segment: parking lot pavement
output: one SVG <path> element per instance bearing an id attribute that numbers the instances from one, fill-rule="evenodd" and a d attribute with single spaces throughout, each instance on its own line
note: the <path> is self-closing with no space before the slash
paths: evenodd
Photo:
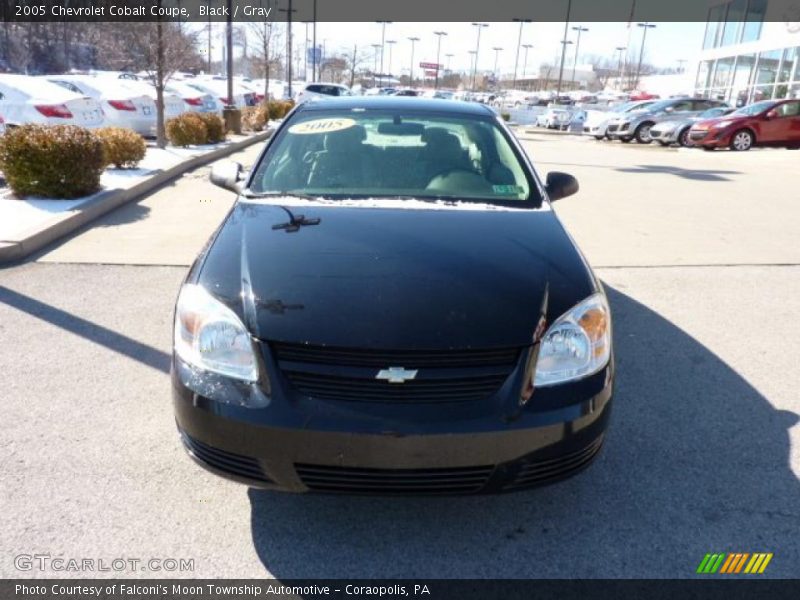
<path id="1" fill-rule="evenodd" d="M 91 246 L 81 237 L 107 234 L 90 229 L 39 259 L 0 272 L 0 387 L 3 391 L 1 441 L 3 451 L 0 523 L 5 560 L 0 561 L 0 577 L 73 575 L 77 573 L 17 572 L 14 555 L 40 553 L 78 558 L 194 558 L 195 571 L 156 575 L 212 577 L 568 577 L 691 577 L 705 552 L 774 552 L 768 575 L 797 578 L 800 561 L 800 397 L 796 357 L 800 351 L 800 264 L 796 242 L 787 243 L 800 209 L 790 201 L 794 189 L 790 177 L 759 177 L 759 187 L 772 190 L 773 197 L 719 199 L 717 189 L 732 189 L 728 181 L 686 178 L 662 172 L 645 177 L 629 170 L 645 164 L 705 171 L 737 171 L 735 190 L 749 190 L 748 178 L 770 163 L 787 175 L 785 157 L 800 154 L 766 151 L 747 155 L 688 153 L 685 164 L 676 162 L 684 152 L 535 138 L 527 142 L 540 170 L 572 170 L 581 179 L 582 193 L 555 205 L 605 283 L 613 310 L 617 381 L 611 427 L 604 450 L 588 471 L 554 486 L 510 495 L 463 498 L 377 498 L 289 495 L 251 490 L 207 474 L 185 457 L 174 428 L 168 378 L 172 306 L 186 267 L 53 263 L 60 251 L 61 261 L 143 263 L 151 246 L 177 263 L 193 252 L 166 238 L 181 224 L 147 229 L 147 221 L 169 210 L 156 204 L 194 201 L 214 189 L 199 179 L 182 178 L 169 193 L 142 202 L 153 209 L 141 220 L 113 223 L 114 235 L 92 243 L 102 259 L 91 260 Z M 200 244 L 216 225 L 211 219 L 191 221 L 184 217 L 183 225 Z M 100 575 L 149 576 L 153 573 L 127 571 Z M 628 193 L 635 185 L 646 186 L 648 193 Z M 795 266 L 764 266 L 764 260 Z M 647 228 L 651 244 L 640 240 Z"/>
<path id="2" fill-rule="evenodd" d="M 49 262 L 161 265 L 189 265 L 228 211 L 235 200 L 235 194 L 207 183 L 211 165 L 194 170 L 164 186 L 138 202 L 131 203 L 91 223 L 87 227 L 40 254 L 37 260 Z M 241 162 L 248 169 L 254 162 L 264 144 L 256 144 L 225 159 Z"/>
<path id="3" fill-rule="evenodd" d="M 555 203 L 557 211 L 594 266 L 617 265 L 791 264 L 800 264 L 800 245 L 796 241 L 796 232 L 800 230 L 797 187 L 788 178 L 800 165 L 800 152 L 781 149 L 755 149 L 749 152 L 705 151 L 694 149 L 664 148 L 658 145 L 623 144 L 619 142 L 599 142 L 590 137 L 554 136 L 521 133 L 521 138 L 540 175 L 555 169 L 575 174 L 581 186 L 580 194 Z"/>

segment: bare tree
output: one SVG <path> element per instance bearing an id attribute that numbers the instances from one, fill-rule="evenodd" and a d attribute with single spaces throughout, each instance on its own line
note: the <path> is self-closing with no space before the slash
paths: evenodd
<path id="1" fill-rule="evenodd" d="M 363 65 L 368 64 L 369 60 L 371 59 L 372 53 L 368 51 L 368 48 L 362 48 L 359 53 L 358 44 L 354 44 L 352 53 L 349 54 L 346 59 L 346 68 L 349 72 L 349 85 L 352 89 L 358 71 L 363 69 Z"/>
<path id="2" fill-rule="evenodd" d="M 280 60 L 280 54 L 275 47 L 280 45 L 279 38 L 280 36 L 276 25 L 269 21 L 265 20 L 262 22 L 254 22 L 248 23 L 249 30 L 252 32 L 256 40 L 256 46 L 254 58 L 260 69 L 264 74 L 265 84 L 264 95 L 266 100 L 270 99 L 269 91 L 270 81 L 270 77 Z"/>
<path id="3" fill-rule="evenodd" d="M 197 42 L 201 31 L 191 31 L 187 28 L 181 28 L 178 23 L 160 19 L 154 22 L 115 24 L 116 35 L 115 44 L 126 49 L 121 59 L 128 62 L 127 68 L 144 71 L 155 87 L 156 93 L 157 125 L 157 146 L 166 147 L 164 112 L 164 90 L 168 81 L 177 71 L 196 69 L 202 65 L 202 59 L 197 50 Z"/>

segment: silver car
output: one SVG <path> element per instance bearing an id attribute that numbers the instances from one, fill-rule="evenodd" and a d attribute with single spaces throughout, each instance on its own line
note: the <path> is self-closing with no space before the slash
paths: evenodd
<path id="1" fill-rule="evenodd" d="M 702 98 L 672 98 L 655 102 L 643 110 L 638 110 L 620 117 L 617 123 L 610 123 L 607 129 L 607 134 L 612 138 L 625 142 L 629 142 L 635 139 L 639 143 L 648 144 L 653 141 L 649 131 L 657 123 L 668 120 L 691 118 L 711 108 L 720 107 L 729 107 L 727 103 L 715 100 Z"/>
<path id="2" fill-rule="evenodd" d="M 594 136 L 597 140 L 601 140 L 607 137 L 607 126 L 612 123 L 619 123 L 620 115 L 637 110 L 643 110 L 657 101 L 653 100 L 646 100 L 644 101 L 636 101 L 623 103 L 613 107 L 606 111 L 596 110 L 588 110 L 583 129 L 584 133 Z"/>
<path id="3" fill-rule="evenodd" d="M 650 135 L 653 140 L 664 146 L 675 144 L 685 147 L 690 145 L 688 134 L 691 127 L 694 123 L 703 120 L 716 118 L 726 115 L 735 110 L 733 107 L 721 107 L 723 106 L 709 109 L 697 115 L 691 117 L 671 119 L 657 123 L 650 128 Z"/>

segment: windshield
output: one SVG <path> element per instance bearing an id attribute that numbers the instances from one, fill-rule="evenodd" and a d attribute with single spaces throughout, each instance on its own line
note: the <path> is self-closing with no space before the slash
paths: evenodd
<path id="1" fill-rule="evenodd" d="M 776 103 L 773 101 L 762 101 L 741 108 L 730 114 L 734 115 L 753 116 L 765 111 L 772 107 Z"/>
<path id="2" fill-rule="evenodd" d="M 281 131 L 256 169 L 250 187 L 252 194 L 276 194 L 348 198 L 354 197 L 476 199 L 492 202 L 517 202 L 531 199 L 532 188 L 526 170 L 503 130 L 491 116 L 458 115 L 354 109 L 345 111 L 310 111 L 298 113 Z"/>

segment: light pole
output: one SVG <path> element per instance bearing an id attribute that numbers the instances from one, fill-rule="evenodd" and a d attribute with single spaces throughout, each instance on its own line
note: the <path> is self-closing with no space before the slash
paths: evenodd
<path id="1" fill-rule="evenodd" d="M 573 66 L 572 75 L 572 81 L 575 82 L 575 77 L 578 58 L 580 44 L 581 34 L 583 32 L 588 32 L 590 29 L 580 26 L 571 27 L 573 31 L 577 31 L 577 39 L 576 48 Z"/>
<path id="2" fill-rule="evenodd" d="M 480 39 L 481 29 L 490 26 L 486 23 L 477 23 L 473 22 L 472 25 L 476 27 L 478 32 L 477 37 L 476 48 L 474 52 L 475 56 L 473 68 L 472 79 L 472 90 L 475 91 L 475 83 L 477 68 Z"/>
<path id="3" fill-rule="evenodd" d="M 504 49 L 501 47 L 495 47 L 491 48 L 495 51 L 495 63 L 493 73 L 496 82 L 495 84 L 498 88 L 500 79 L 497 72 L 498 68 L 499 53 Z"/>
<path id="4" fill-rule="evenodd" d="M 389 54 L 388 69 L 387 73 L 391 78 L 392 70 L 392 52 L 393 46 L 396 42 L 396 40 L 387 40 L 386 42 L 389 46 Z"/>
<path id="5" fill-rule="evenodd" d="M 628 47 L 620 46 L 615 48 L 617 52 L 619 52 L 618 80 L 618 86 L 617 86 L 620 91 L 622 90 L 623 68 L 623 59 L 624 53 Z"/>
<path id="6" fill-rule="evenodd" d="M 447 32 L 441 31 L 434 31 L 433 33 L 438 37 L 437 46 L 437 56 L 436 60 L 437 66 L 436 65 L 435 85 L 435 89 L 438 89 L 438 85 L 440 66 L 440 58 L 441 42 L 442 36 L 448 35 Z"/>
<path id="7" fill-rule="evenodd" d="M 651 28 L 655 28 L 657 25 L 647 22 L 643 23 L 637 23 L 637 26 L 643 28 L 643 35 L 638 64 L 636 74 L 636 85 L 635 87 L 639 88 L 639 81 L 645 46 L 647 30 Z"/>
<path id="8" fill-rule="evenodd" d="M 470 60 L 470 70 L 472 71 L 474 67 L 474 63 L 476 62 L 477 54 L 475 50 L 470 50 L 469 53 L 471 57 Z M 474 84 L 474 77 L 473 79 L 473 86 L 471 87 L 471 91 L 474 92 L 475 91 Z"/>
<path id="9" fill-rule="evenodd" d="M 559 76 L 557 87 L 556 98 L 560 95 L 561 88 L 563 77 L 563 72 L 565 59 L 566 47 L 567 43 L 571 43 L 567 39 L 569 28 L 569 24 L 571 12 L 571 0 L 568 0 L 568 4 L 563 39 L 561 42 L 562 46 L 562 54 L 560 63 Z"/>
<path id="10" fill-rule="evenodd" d="M 375 78 L 378 66 L 378 56 L 379 50 L 382 46 L 379 44 L 372 44 L 372 46 L 375 50 L 374 58 L 373 79 L 373 88 L 376 83 Z"/>
<path id="11" fill-rule="evenodd" d="M 317 54 L 317 40 L 316 36 L 317 30 L 317 0 L 313 0 L 313 13 L 312 17 L 313 21 L 312 32 L 313 55 L 312 70 L 312 81 L 316 82 L 317 80 L 318 67 Z"/>
<path id="12" fill-rule="evenodd" d="M 383 84 L 382 83 L 382 79 L 384 63 L 385 30 L 387 24 L 393 23 L 389 21 L 378 21 L 376 22 L 382 25 L 381 44 L 380 46 L 381 48 L 380 70 L 378 80 L 379 85 Z"/>
<path id="13" fill-rule="evenodd" d="M 421 39 L 418 37 L 409 37 L 408 40 L 411 41 L 411 52 L 410 75 L 410 87 L 413 87 L 414 76 L 414 50 L 416 41 L 418 41 Z"/>
<path id="14" fill-rule="evenodd" d="M 525 19 L 515 18 L 511 20 L 520 23 L 519 33 L 516 54 L 512 87 L 512 89 L 516 89 L 517 73 L 521 43 L 524 22 L 525 23 L 531 22 L 531 19 Z M 527 55 L 527 49 L 526 52 Z"/>
<path id="15" fill-rule="evenodd" d="M 527 67 L 528 53 L 529 49 L 533 47 L 533 45 L 529 44 L 522 45 L 522 46 L 525 50 L 524 57 L 522 75 L 522 77 L 524 80 L 527 72 Z"/>
<path id="16" fill-rule="evenodd" d="M 451 71 L 451 60 L 454 55 L 455 54 L 449 53 L 445 55 L 448 60 L 447 63 L 447 67 L 446 71 L 449 72 Z"/>

